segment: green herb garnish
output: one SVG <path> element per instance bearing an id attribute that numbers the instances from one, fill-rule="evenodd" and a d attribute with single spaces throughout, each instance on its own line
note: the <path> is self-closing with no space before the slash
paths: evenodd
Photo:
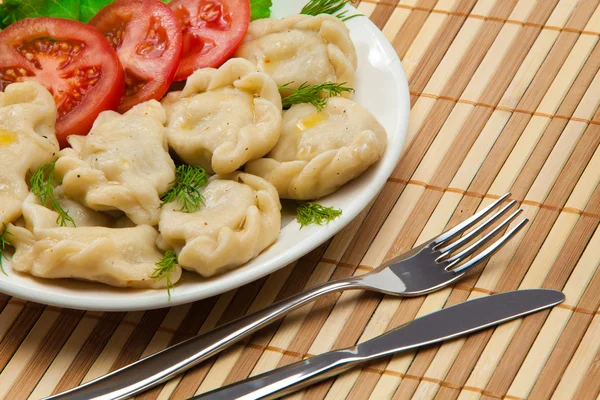
<path id="1" fill-rule="evenodd" d="M 54 194 L 54 185 L 60 183 L 55 174 L 55 163 L 51 163 L 40 166 L 40 168 L 31 175 L 30 182 L 31 190 L 41 202 L 44 206 L 49 208 L 58 213 L 56 223 L 61 226 L 67 226 L 67 222 L 69 222 L 75 226 L 76 226 L 75 222 L 63 208 L 57 200 Z"/>
<path id="2" fill-rule="evenodd" d="M 312 202 L 307 202 L 297 207 L 297 220 L 301 225 L 301 229 L 306 226 L 314 224 L 321 226 L 330 222 L 342 215 L 342 210 L 331 207 L 325 207 L 319 204 Z"/>
<path id="3" fill-rule="evenodd" d="M 269 18 L 271 13 L 272 0 L 250 0 L 251 16 L 251 21 L 258 19 Z"/>
<path id="4" fill-rule="evenodd" d="M 176 168 L 176 176 L 175 181 L 171 182 L 172 188 L 161 196 L 162 203 L 160 208 L 171 202 L 177 201 L 182 204 L 181 212 L 188 213 L 192 213 L 198 211 L 204 204 L 204 198 L 200 191 L 200 189 L 208 184 L 208 176 L 203 168 L 187 165 L 182 165 Z"/>
<path id="5" fill-rule="evenodd" d="M 170 278 L 171 274 L 177 265 L 178 263 L 177 256 L 174 251 L 171 250 L 166 252 L 161 260 L 156 263 L 156 268 L 153 273 L 150 277 L 158 281 L 166 280 L 166 285 L 169 301 L 171 298 L 170 291 L 174 286 Z"/>
<path id="6" fill-rule="evenodd" d="M 348 15 L 348 11 L 342 11 L 347 3 L 353 4 L 354 0 L 310 0 L 306 6 L 302 9 L 301 14 L 316 16 L 320 14 L 329 14 L 335 16 L 343 21 L 347 21 L 353 18 L 361 16 L 363 14 L 358 14 Z"/>
<path id="7" fill-rule="evenodd" d="M 305 82 L 297 89 L 293 89 L 288 87 L 295 82 L 291 82 L 284 85 L 280 86 L 280 90 L 290 89 L 295 91 L 290 95 L 284 98 L 283 99 L 283 109 L 289 109 L 293 104 L 309 103 L 316 107 L 318 111 L 322 111 L 327 103 L 328 98 L 323 96 L 324 91 L 328 97 L 339 96 L 347 92 L 354 92 L 354 88 L 345 87 L 345 82 L 340 84 L 329 82 L 317 85 L 309 85 Z"/>
<path id="8" fill-rule="evenodd" d="M 0 235 L 0 270 L 6 275 L 7 275 L 3 267 L 2 260 L 2 258 L 7 258 L 4 254 L 5 249 L 8 247 L 12 247 L 12 245 L 8 239 L 7 240 L 7 236 L 12 236 L 12 234 L 6 229 L 6 225 L 4 223 L 4 230 Z"/>

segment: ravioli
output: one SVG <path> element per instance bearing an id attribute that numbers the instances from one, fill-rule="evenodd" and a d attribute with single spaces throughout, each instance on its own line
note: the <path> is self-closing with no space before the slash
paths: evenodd
<path id="1" fill-rule="evenodd" d="M 58 214 L 42 205 L 34 195 L 30 194 L 23 205 L 24 227 L 10 224 L 7 229 L 11 232 L 10 241 L 15 250 L 12 262 L 13 269 L 42 278 L 70 278 L 98 282 L 117 287 L 124 287 L 157 289 L 166 287 L 166 281 L 151 278 L 157 263 L 164 255 L 155 245 L 158 234 L 155 228 L 145 225 L 121 229 L 92 225 L 101 222 L 108 223 L 100 214 L 68 201 L 60 203 L 68 209 L 78 227 L 59 227 L 56 222 Z M 177 266 L 171 271 L 170 280 L 174 283 L 180 279 L 182 269 Z"/>
<path id="2" fill-rule="evenodd" d="M 37 170 L 41 165 L 52 162 L 58 157 L 59 147 L 55 135 L 56 107 L 52 95 L 41 85 L 35 82 L 13 83 L 7 87 L 4 93 L 0 92 L 0 168 L 1 172 L 0 177 L 0 232 L 4 225 L 20 217 L 22 204 L 29 192 L 26 177 L 29 171 Z"/>
<path id="3" fill-rule="evenodd" d="M 243 173 L 236 173 L 227 177 L 212 177 L 208 185 L 202 191 L 206 203 L 199 211 L 189 214 L 178 211 L 182 205 L 171 203 L 162 208 L 159 228 L 160 234 L 158 241 L 159 247 L 165 250 L 173 250 L 177 253 L 179 264 L 184 268 L 208 277 L 230 270 L 244 264 L 258 255 L 276 240 L 279 234 L 281 223 L 281 208 L 276 189 L 262 178 Z"/>
<path id="4" fill-rule="evenodd" d="M 181 159 L 189 164 L 202 167 L 208 171 L 224 175 L 234 172 L 247 162 L 262 157 L 274 147 L 280 135 L 282 103 L 276 84 L 267 74 L 257 72 L 256 67 L 246 60 L 240 59 L 231 59 L 218 69 L 207 68 L 199 70 L 189 77 L 182 93 L 171 93 L 163 102 L 168 114 L 167 131 L 169 144 Z"/>
<path id="5" fill-rule="evenodd" d="M 304 200 L 313 200 L 330 194 L 346 183 L 360 175 L 371 165 L 382 157 L 387 143 L 387 134 L 384 128 L 368 110 L 353 101 L 339 97 L 329 99 L 321 113 L 311 104 L 294 105 L 284 113 L 281 139 L 267 157 L 250 163 L 246 167 L 244 171 L 264 178 L 276 187 L 281 198 Z"/>
<path id="6" fill-rule="evenodd" d="M 321 84 L 326 82 L 343 83 L 350 87 L 354 87 L 357 55 L 347 27 L 342 21 L 335 17 L 323 14 L 318 16 L 292 15 L 282 19 L 261 19 L 251 22 L 248 32 L 243 43 L 236 52 L 236 56 L 247 59 L 257 66 L 258 70 L 269 74 L 279 86 L 289 84 L 289 88 L 297 88 L 304 83 L 311 85 Z"/>
<path id="7" fill-rule="evenodd" d="M 167 191 L 175 178 L 175 165 L 169 154 L 164 125 L 167 114 L 159 102 L 153 100 L 137 105 L 123 115 L 110 111 L 101 113 L 88 136 L 70 136 L 68 140 L 72 147 L 62 150 L 56 165 L 57 175 L 63 178 L 63 188 L 66 195 L 95 210 L 102 211 L 121 210 L 136 224 L 158 225 L 160 195 Z"/>

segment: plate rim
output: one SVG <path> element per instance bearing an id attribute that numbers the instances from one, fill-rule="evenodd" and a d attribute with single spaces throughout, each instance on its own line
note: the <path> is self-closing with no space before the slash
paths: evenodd
<path id="1" fill-rule="evenodd" d="M 383 171 L 378 174 L 374 187 L 366 197 L 364 203 L 355 202 L 349 208 L 345 208 L 341 217 L 325 226 L 314 227 L 310 240 L 304 240 L 284 253 L 269 259 L 270 268 L 251 268 L 242 272 L 238 271 L 237 279 L 230 279 L 205 289 L 201 292 L 197 291 L 176 295 L 176 288 L 169 301 L 166 295 L 162 301 L 157 295 L 140 296 L 130 299 L 113 299 L 103 306 L 99 304 L 100 300 L 93 298 L 76 298 L 72 293 L 68 295 L 49 293 L 42 290 L 25 286 L 17 282 L 0 279 L 0 292 L 22 299 L 57 307 L 94 311 L 115 312 L 148 310 L 172 307 L 197 301 L 224 293 L 250 283 L 281 269 L 312 251 L 331 238 L 349 224 L 378 196 L 396 167 L 402 155 L 408 128 L 410 109 L 410 97 L 408 83 L 402 64 L 395 50 L 383 33 L 370 19 L 366 18 L 364 24 L 376 38 L 376 42 L 391 61 L 389 70 L 400 93 L 400 103 L 405 103 L 405 107 L 393 111 L 398 113 L 394 135 L 401 135 L 400 144 L 388 157 L 394 157 L 395 163 L 390 161 Z M 358 12 L 357 8 L 347 5 L 352 12 Z M 303 246 L 304 241 L 311 244 Z M 403 98 L 409 101 L 402 101 Z"/>

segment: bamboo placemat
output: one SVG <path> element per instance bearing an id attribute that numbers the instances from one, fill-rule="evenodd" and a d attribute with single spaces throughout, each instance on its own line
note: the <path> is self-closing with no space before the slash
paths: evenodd
<path id="1" fill-rule="evenodd" d="M 541 287 L 563 290 L 568 298 L 564 305 L 466 338 L 398 356 L 355 370 L 290 397 L 294 399 L 597 399 L 600 392 L 600 253 L 600 72 L 600 0 L 362 0 L 358 8 L 382 29 L 400 55 L 410 83 L 412 108 L 406 153 L 379 197 L 350 226 L 311 254 L 268 277 L 228 293 L 192 304 L 148 312 L 112 313 L 84 312 L 47 307 L 4 296 L 0 297 L 0 399 L 36 399 L 76 386 L 177 342 L 324 281 L 365 272 L 467 218 L 509 190 L 532 221 L 519 236 L 481 268 L 454 287 L 423 297 L 402 300 L 369 293 L 349 292 L 320 299 L 167 384 L 141 395 L 140 399 L 183 399 L 240 379 L 320 353 L 364 341 L 416 317 L 465 300 L 514 289 Z"/>

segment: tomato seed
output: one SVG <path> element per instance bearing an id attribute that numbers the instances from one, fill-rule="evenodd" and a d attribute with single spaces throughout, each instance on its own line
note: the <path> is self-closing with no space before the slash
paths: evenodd
<path id="1" fill-rule="evenodd" d="M 208 21 L 212 21 L 218 17 L 220 13 L 218 10 L 214 10 L 212 11 L 206 11 L 201 13 L 200 16 L 201 19 L 208 22 Z"/>
<path id="2" fill-rule="evenodd" d="M 40 69 L 42 68 L 39 57 L 43 54 L 47 57 L 55 58 L 58 61 L 59 69 L 67 66 L 71 61 L 71 57 L 82 50 L 85 47 L 80 43 L 74 43 L 70 41 L 58 41 L 54 42 L 50 39 L 45 37 L 40 38 L 36 38 L 25 41 L 16 46 L 15 49 L 26 59 L 31 62 L 33 62 L 36 68 Z"/>

